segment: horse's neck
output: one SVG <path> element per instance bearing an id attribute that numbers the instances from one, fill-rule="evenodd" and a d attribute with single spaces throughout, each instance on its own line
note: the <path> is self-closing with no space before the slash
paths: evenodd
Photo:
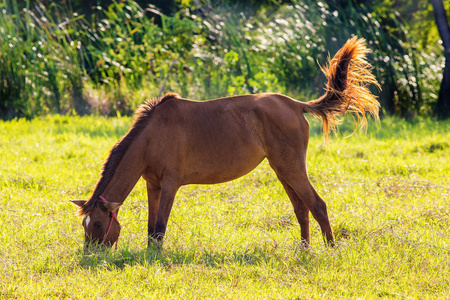
<path id="1" fill-rule="evenodd" d="M 113 174 L 111 179 L 102 193 L 103 196 L 111 202 L 123 202 L 134 187 L 146 168 L 147 167 L 144 161 L 142 161 L 143 157 L 142 152 L 146 148 L 142 141 L 138 140 L 132 143 L 124 154 Z"/>

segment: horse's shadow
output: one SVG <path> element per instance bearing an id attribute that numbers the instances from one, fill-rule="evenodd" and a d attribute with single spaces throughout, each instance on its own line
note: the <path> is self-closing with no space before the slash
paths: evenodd
<path id="1" fill-rule="evenodd" d="M 257 246 L 252 248 L 223 252 L 218 251 L 194 248 L 173 248 L 166 249 L 159 246 L 151 245 L 150 247 L 141 250 L 129 249 L 120 249 L 117 251 L 113 251 L 102 249 L 98 249 L 91 251 L 86 251 L 80 250 L 80 264 L 83 268 L 92 269 L 100 268 L 113 269 L 123 269 L 129 266 L 140 266 L 147 267 L 157 265 L 167 267 L 185 265 L 201 265 L 213 268 L 219 268 L 225 265 L 261 265 L 268 264 L 272 261 L 277 261 L 286 260 L 286 254 L 282 251 L 278 251 L 274 248 Z M 301 244 L 297 244 L 291 251 L 291 259 L 298 263 L 303 265 L 314 259 L 316 255 L 315 251 L 308 248 Z"/>

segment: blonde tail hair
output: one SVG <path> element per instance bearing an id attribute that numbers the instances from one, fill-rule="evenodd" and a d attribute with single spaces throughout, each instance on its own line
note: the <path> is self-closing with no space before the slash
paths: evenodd
<path id="1" fill-rule="evenodd" d="M 304 103 L 304 111 L 322 119 L 323 123 L 323 134 L 327 139 L 330 129 L 335 131 L 338 123 L 337 116 L 345 114 L 347 112 L 351 114 L 355 121 L 356 125 L 356 132 L 358 122 L 362 128 L 367 126 L 366 113 L 371 114 L 377 121 L 379 112 L 380 105 L 376 98 L 370 91 L 368 85 L 373 84 L 380 89 L 380 86 L 375 77 L 371 72 L 373 67 L 366 60 L 366 54 L 371 51 L 366 47 L 364 39 L 360 39 L 353 37 L 348 40 L 345 44 L 328 63 L 326 67 L 321 68 L 328 80 L 326 87 L 326 93 L 316 100 Z"/>

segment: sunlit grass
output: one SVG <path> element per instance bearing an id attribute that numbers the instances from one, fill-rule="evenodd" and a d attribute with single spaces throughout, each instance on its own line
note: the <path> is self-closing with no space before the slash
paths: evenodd
<path id="1" fill-rule="evenodd" d="M 337 247 L 333 249 L 324 246 L 317 223 L 311 219 L 312 247 L 306 250 L 299 244 L 300 230 L 289 201 L 266 161 L 243 178 L 225 184 L 182 187 L 177 196 L 169 222 L 167 236 L 162 250 L 146 248 L 146 224 L 147 214 L 145 185 L 141 180 L 127 199 L 119 216 L 123 228 L 118 251 L 82 253 L 83 231 L 75 206 L 68 200 L 88 198 L 97 180 L 101 165 L 111 147 L 129 127 L 132 118 L 74 117 L 48 117 L 29 121 L 22 120 L 0 123 L 0 254 L 0 296 L 6 298 L 223 298 L 227 299 L 302 298 L 314 299 L 333 298 L 392 298 L 432 299 L 448 297 L 450 265 L 449 249 L 450 126 L 449 122 L 418 121 L 414 124 L 390 118 L 384 119 L 378 124 L 370 122 L 367 135 L 358 133 L 349 138 L 332 138 L 326 146 L 319 135 L 320 129 L 314 120 L 308 155 L 309 172 L 312 182 L 328 205 L 330 218 L 337 240 Z M 339 134 L 345 136 L 353 130 L 351 122 L 345 122 Z"/>

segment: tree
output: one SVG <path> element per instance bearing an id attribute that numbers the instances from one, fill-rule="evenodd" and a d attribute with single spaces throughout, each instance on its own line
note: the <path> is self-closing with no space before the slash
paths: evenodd
<path id="1" fill-rule="evenodd" d="M 440 88 L 439 97 L 437 105 L 437 112 L 438 116 L 442 118 L 446 118 L 450 117 L 450 29 L 445 9 L 442 0 L 430 0 L 433 7 L 434 14 L 437 27 L 443 43 L 444 48 L 445 64 L 443 73 L 443 77 Z"/>

